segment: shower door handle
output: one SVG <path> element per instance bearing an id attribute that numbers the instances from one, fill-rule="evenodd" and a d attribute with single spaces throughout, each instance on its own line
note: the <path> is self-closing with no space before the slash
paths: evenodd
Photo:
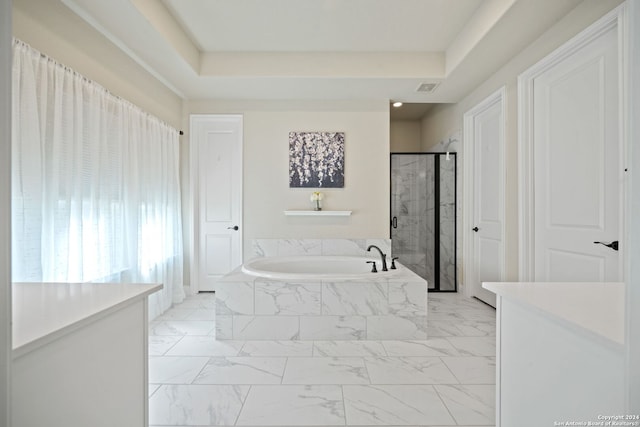
<path id="1" fill-rule="evenodd" d="M 397 227 L 397 218 L 395 215 L 392 220 L 392 226 L 395 230 Z"/>

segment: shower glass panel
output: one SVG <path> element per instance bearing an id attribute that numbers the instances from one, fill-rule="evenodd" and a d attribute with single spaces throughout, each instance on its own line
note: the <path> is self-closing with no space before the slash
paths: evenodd
<path id="1" fill-rule="evenodd" d="M 398 257 L 403 264 L 426 280 L 431 291 L 456 291 L 456 238 L 455 233 L 456 193 L 456 155 L 450 153 L 448 161 L 445 154 L 437 153 L 391 153 L 391 232 L 393 257 Z"/>
<path id="2" fill-rule="evenodd" d="M 456 177 L 456 160 L 455 156 L 450 155 L 448 161 L 445 154 L 435 157 L 439 164 L 439 265 L 439 289 L 442 291 L 456 291 Z"/>

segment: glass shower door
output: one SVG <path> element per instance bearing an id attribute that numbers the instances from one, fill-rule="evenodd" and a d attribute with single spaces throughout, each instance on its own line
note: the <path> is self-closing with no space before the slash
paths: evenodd
<path id="1" fill-rule="evenodd" d="M 398 153 L 391 155 L 391 228 L 392 252 L 394 257 L 399 257 L 400 262 L 426 280 L 431 291 L 456 291 L 455 198 L 455 157 L 452 153 L 447 161 L 444 154 L 434 153 Z"/>
<path id="2" fill-rule="evenodd" d="M 401 263 L 426 280 L 430 289 L 434 289 L 435 285 L 434 266 L 435 261 L 433 248 L 428 244 L 434 241 L 433 231 L 434 217 L 434 157 L 417 154 L 391 154 L 391 215 L 392 221 L 391 228 L 392 252 L 394 257 L 398 257 Z"/>

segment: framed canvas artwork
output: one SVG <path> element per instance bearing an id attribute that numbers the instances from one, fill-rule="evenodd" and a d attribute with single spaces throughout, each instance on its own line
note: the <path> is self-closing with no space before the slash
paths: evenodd
<path id="1" fill-rule="evenodd" d="M 344 188 L 344 150 L 345 136 L 344 132 L 289 132 L 289 188 Z"/>

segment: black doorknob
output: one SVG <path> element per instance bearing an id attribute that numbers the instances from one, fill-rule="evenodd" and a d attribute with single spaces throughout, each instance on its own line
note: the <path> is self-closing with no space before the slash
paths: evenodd
<path id="1" fill-rule="evenodd" d="M 236 231 L 239 230 L 239 227 L 236 225 L 232 227 L 228 227 L 227 229 L 232 229 Z"/>
<path id="2" fill-rule="evenodd" d="M 599 242 L 597 241 L 593 243 L 596 244 L 600 244 L 608 247 L 616 251 L 620 250 L 619 249 L 619 241 L 614 241 L 608 244 L 603 242 Z"/>
<path id="3" fill-rule="evenodd" d="M 479 229 L 477 226 L 471 229 L 475 232 L 478 232 L 479 230 Z"/>

